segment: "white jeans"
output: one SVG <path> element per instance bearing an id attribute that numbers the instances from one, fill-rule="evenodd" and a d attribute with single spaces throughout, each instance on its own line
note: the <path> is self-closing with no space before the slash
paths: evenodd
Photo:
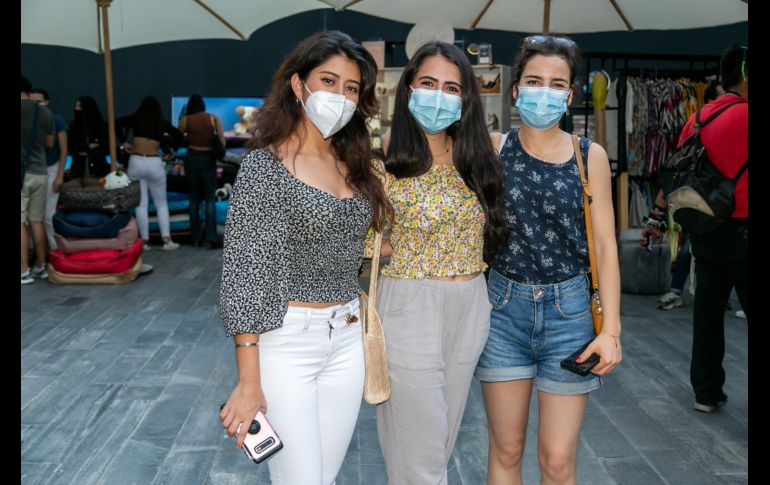
<path id="1" fill-rule="evenodd" d="M 140 155 L 130 155 L 127 173 L 130 179 L 140 181 L 141 198 L 140 203 L 136 210 L 136 218 L 141 239 L 145 241 L 149 240 L 149 222 L 148 209 L 149 205 L 148 190 L 151 192 L 156 209 L 158 222 L 162 238 L 165 239 L 170 238 L 170 225 L 169 212 L 166 193 L 166 176 L 164 163 L 159 156 L 147 157 Z"/>
<path id="2" fill-rule="evenodd" d="M 260 334 L 260 370 L 262 387 L 267 403 L 267 417 L 284 444 L 284 448 L 268 460 L 271 481 L 273 485 L 332 485 L 341 467 L 354 431 L 362 400 L 364 377 L 364 362 L 358 297 L 346 304 L 323 309 L 289 307 L 281 328 Z M 346 314 L 353 314 L 359 320 L 350 324 L 346 323 Z"/>
<path id="3" fill-rule="evenodd" d="M 53 193 L 53 184 L 58 171 L 59 164 L 58 163 L 47 167 L 48 173 L 48 178 L 46 200 L 46 210 L 44 220 L 44 224 L 50 251 L 57 249 L 57 245 L 54 236 L 54 229 L 52 223 L 52 218 L 55 212 L 59 197 L 59 193 Z"/>

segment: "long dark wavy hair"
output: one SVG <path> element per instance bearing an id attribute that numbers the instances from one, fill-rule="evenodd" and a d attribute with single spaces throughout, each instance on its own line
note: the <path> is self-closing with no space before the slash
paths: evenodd
<path id="1" fill-rule="evenodd" d="M 140 132 L 147 133 L 159 133 L 163 131 L 164 123 L 160 102 L 155 96 L 148 95 L 143 98 L 137 111 L 132 115 L 137 123 L 137 128 Z"/>
<path id="2" fill-rule="evenodd" d="M 465 183 L 476 195 L 487 217 L 484 229 L 484 257 L 489 263 L 493 255 L 505 249 L 511 228 L 506 218 L 503 195 L 503 175 L 502 168 L 486 127 L 478 87 L 470 62 L 460 49 L 449 43 L 434 41 L 423 45 L 412 57 L 403 71 L 396 90 L 395 107 L 392 119 L 391 134 L 385 164 L 387 171 L 398 178 L 415 177 L 426 173 L 431 167 L 433 162 L 426 136 L 412 116 L 408 108 L 410 87 L 423 61 L 429 57 L 439 55 L 458 67 L 461 75 L 462 95 L 462 118 L 447 128 L 447 133 L 453 140 L 453 156 L 454 164 Z"/>
<path id="3" fill-rule="evenodd" d="M 85 129 L 89 132 L 94 133 L 98 133 L 103 130 L 106 122 L 102 116 L 98 105 L 94 98 L 87 96 L 83 96 L 76 99 L 80 102 L 82 114 L 79 116 L 80 128 Z M 77 124 L 77 119 L 72 122 Z M 79 118 L 77 114 L 75 118 Z"/>
<path id="4" fill-rule="evenodd" d="M 348 168 L 347 183 L 357 188 L 373 205 L 373 225 L 376 230 L 382 229 L 385 218 L 392 210 L 379 179 L 375 175 L 372 165 L 373 154 L 366 119 L 377 114 L 378 105 L 374 92 L 377 71 L 376 63 L 368 51 L 346 34 L 338 31 L 329 31 L 314 34 L 300 42 L 286 57 L 276 72 L 271 89 L 257 115 L 254 136 L 248 145 L 252 148 L 263 148 L 279 144 L 295 134 L 302 139 L 302 125 L 305 115 L 302 105 L 298 103 L 291 84 L 291 77 L 296 73 L 304 82 L 312 70 L 337 54 L 346 57 L 358 65 L 362 77 L 357 108 L 351 120 L 332 137 L 332 147 L 336 155 Z"/>

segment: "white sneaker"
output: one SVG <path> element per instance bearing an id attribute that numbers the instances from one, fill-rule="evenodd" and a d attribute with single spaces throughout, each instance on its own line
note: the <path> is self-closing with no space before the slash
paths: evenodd
<path id="1" fill-rule="evenodd" d="M 659 299 L 660 304 L 661 303 L 665 303 L 674 298 L 679 296 L 680 295 L 673 291 L 669 291 L 661 296 Z"/>
<path id="2" fill-rule="evenodd" d="M 178 243 L 172 241 L 168 241 L 164 243 L 161 249 L 161 250 L 166 252 L 171 251 L 177 250 L 180 246 Z"/>
<path id="3" fill-rule="evenodd" d="M 30 273 L 29 269 L 26 273 L 21 273 L 21 285 L 24 285 L 34 283 L 34 279 Z"/>
<path id="4" fill-rule="evenodd" d="M 30 271 L 31 276 L 35 278 L 39 278 L 43 279 L 48 277 L 46 266 L 40 267 L 42 268 L 33 267 Z"/>
<path id="5" fill-rule="evenodd" d="M 661 300 L 657 307 L 659 309 L 669 310 L 671 309 L 678 308 L 683 306 L 683 302 L 681 296 L 674 292 L 670 292 L 662 296 L 666 297 L 666 299 L 661 298 Z"/>
<path id="6" fill-rule="evenodd" d="M 143 243 L 143 251 L 150 251 L 151 249 L 151 247 L 149 243 Z"/>
<path id="7" fill-rule="evenodd" d="M 743 310 L 739 310 L 735 312 L 735 315 L 737 318 L 746 319 L 746 315 L 744 311 Z"/>

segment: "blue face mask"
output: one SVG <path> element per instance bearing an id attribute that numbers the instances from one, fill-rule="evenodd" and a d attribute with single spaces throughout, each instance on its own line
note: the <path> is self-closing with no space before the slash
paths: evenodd
<path id="1" fill-rule="evenodd" d="M 515 105 L 518 109 L 523 122 L 532 128 L 540 130 L 544 130 L 550 128 L 555 125 L 566 111 L 569 91 L 553 89 L 548 87 L 518 86 L 518 97 Z"/>
<path id="2" fill-rule="evenodd" d="M 412 88 L 413 91 L 408 104 L 408 107 L 412 115 L 423 131 L 429 134 L 434 134 L 445 130 L 453 123 L 457 121 L 461 118 L 462 106 L 462 100 L 461 96 L 449 94 L 439 90 L 417 89 Z"/>

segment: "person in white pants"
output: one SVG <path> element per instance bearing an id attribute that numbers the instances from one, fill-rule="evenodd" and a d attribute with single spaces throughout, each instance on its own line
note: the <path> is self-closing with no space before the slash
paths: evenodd
<path id="1" fill-rule="evenodd" d="M 225 231 L 219 312 L 227 335 L 234 338 L 238 380 L 219 416 L 222 425 L 240 449 L 251 422 L 261 409 L 283 443 L 283 448 L 267 460 L 272 485 L 327 485 L 335 482 L 354 431 L 363 393 L 364 373 L 358 274 L 363 260 L 364 238 L 370 224 L 379 230 L 389 210 L 384 191 L 371 166 L 372 152 L 365 120 L 376 112 L 376 62 L 362 46 L 342 32 L 322 32 L 305 39 L 290 53 L 277 71 L 275 84 L 260 111 L 252 150 L 241 163 L 230 203 Z"/>
<path id="2" fill-rule="evenodd" d="M 127 175 L 131 180 L 140 180 L 141 199 L 136 211 L 137 223 L 145 251 L 150 249 L 149 239 L 148 192 L 152 194 L 157 213 L 158 222 L 163 242 L 162 251 L 172 251 L 178 249 L 179 245 L 171 240 L 169 211 L 166 194 L 166 176 L 164 161 L 159 155 L 159 150 L 163 150 L 166 160 L 174 156 L 173 150 L 181 146 L 183 139 L 182 133 L 162 117 L 160 103 L 154 96 L 145 96 L 135 114 L 115 120 L 118 137 L 127 153 L 131 153 L 128 163 Z M 133 137 L 132 143 L 128 143 L 126 134 L 130 131 Z"/>

